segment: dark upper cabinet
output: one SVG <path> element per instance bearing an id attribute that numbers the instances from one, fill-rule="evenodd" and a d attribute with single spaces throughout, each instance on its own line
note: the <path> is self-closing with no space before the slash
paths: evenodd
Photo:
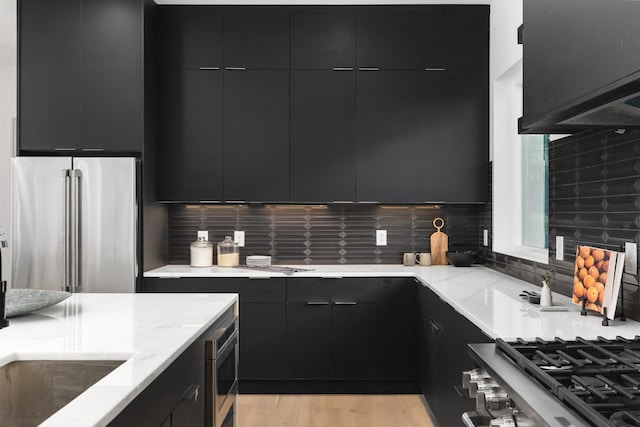
<path id="1" fill-rule="evenodd" d="M 356 36 L 355 31 L 355 14 L 317 13 L 291 13 L 291 41 L 291 69 L 318 69 L 351 68 L 355 67 Z"/>
<path id="2" fill-rule="evenodd" d="M 158 96 L 158 135 L 157 162 L 158 166 L 157 181 L 157 199 L 163 201 L 221 201 L 223 197 L 223 138 L 223 105 L 222 96 L 223 92 L 222 71 L 200 70 L 161 69 L 159 73 Z"/>
<path id="3" fill-rule="evenodd" d="M 424 68 L 467 69 L 473 69 L 488 70 L 489 56 L 489 6 L 465 6 L 457 7 L 439 8 L 423 15 L 422 30 L 422 59 Z"/>
<path id="4" fill-rule="evenodd" d="M 373 67 L 383 69 L 403 69 L 416 70 L 421 68 L 421 28 L 420 15 L 408 13 L 362 13 L 357 15 L 357 67 Z"/>
<path id="5" fill-rule="evenodd" d="M 303 202 L 351 201 L 355 199 L 355 71 L 309 70 L 292 70 L 290 77 L 291 92 L 290 133 L 290 201 Z"/>
<path id="6" fill-rule="evenodd" d="M 225 201 L 289 201 L 289 70 L 245 70 L 243 71 L 225 71 L 224 84 L 224 195 Z"/>
<path id="7" fill-rule="evenodd" d="M 356 175 L 356 200 L 361 201 L 375 201 L 383 203 L 413 203 L 421 201 L 420 125 L 421 81 L 421 71 L 359 71 L 357 78 L 356 124 L 357 130 Z"/>
<path id="8" fill-rule="evenodd" d="M 289 69 L 289 13 L 263 12 L 259 13 L 241 12 L 230 12 L 224 15 L 224 66 L 228 68 L 269 69 Z"/>
<path id="9" fill-rule="evenodd" d="M 56 2 L 56 10 L 49 10 L 48 1 L 20 2 L 20 59 L 19 72 L 20 122 L 19 126 L 20 150 L 38 150 L 51 151 L 61 149 L 133 152 L 141 151 L 144 137 L 143 38 L 143 13 L 142 2 L 135 0 L 88 0 L 71 2 Z"/>
<path id="10" fill-rule="evenodd" d="M 19 1 L 19 97 L 19 128 L 20 148 L 27 150 L 49 150 L 55 148 L 73 148 L 79 144 L 80 132 L 77 125 L 80 118 L 80 92 L 81 66 L 81 15 L 80 0 L 62 0 L 54 2 L 45 1 Z"/>
<path id="11" fill-rule="evenodd" d="M 158 63 L 161 68 L 170 68 L 193 69 L 223 67 L 223 15 L 208 7 L 165 7 L 159 8 L 158 19 L 158 43 L 160 47 L 158 54 Z"/>
<path id="12" fill-rule="evenodd" d="M 488 75 L 486 71 L 423 71 L 423 109 L 422 113 L 423 125 L 421 164 L 422 174 L 422 201 L 467 202 L 485 202 L 488 197 Z"/>

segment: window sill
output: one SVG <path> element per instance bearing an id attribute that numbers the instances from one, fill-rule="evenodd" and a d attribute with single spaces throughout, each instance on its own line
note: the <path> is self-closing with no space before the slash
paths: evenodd
<path id="1" fill-rule="evenodd" d="M 544 264 L 549 264 L 549 253 L 548 249 L 533 248 L 533 247 L 518 246 L 506 249 L 502 249 L 494 248 L 494 252 L 500 253 L 506 255 L 528 260 Z"/>

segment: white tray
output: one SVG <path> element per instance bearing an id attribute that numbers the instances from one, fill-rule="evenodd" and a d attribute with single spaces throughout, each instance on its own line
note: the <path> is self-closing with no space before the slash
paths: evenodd
<path id="1" fill-rule="evenodd" d="M 568 311 L 568 307 L 565 305 L 557 305 L 547 306 L 543 307 L 538 304 L 534 304 L 527 301 L 523 299 L 522 303 L 528 307 L 538 311 Z"/>

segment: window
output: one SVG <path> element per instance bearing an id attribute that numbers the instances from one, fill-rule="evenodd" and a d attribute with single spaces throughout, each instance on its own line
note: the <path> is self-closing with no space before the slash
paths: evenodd
<path id="1" fill-rule="evenodd" d="M 519 61 L 494 82 L 493 165 L 493 251 L 548 264 L 548 162 L 547 156 L 549 140 L 548 135 L 518 135 L 517 119 L 522 115 L 522 63 Z"/>

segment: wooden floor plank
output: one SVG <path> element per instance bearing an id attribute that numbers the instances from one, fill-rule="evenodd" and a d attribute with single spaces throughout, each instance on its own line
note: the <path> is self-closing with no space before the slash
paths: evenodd
<path id="1" fill-rule="evenodd" d="M 434 427 L 426 410 L 420 395 L 404 395 L 239 395 L 238 400 L 238 427 L 245 427 L 374 427 Z"/>

